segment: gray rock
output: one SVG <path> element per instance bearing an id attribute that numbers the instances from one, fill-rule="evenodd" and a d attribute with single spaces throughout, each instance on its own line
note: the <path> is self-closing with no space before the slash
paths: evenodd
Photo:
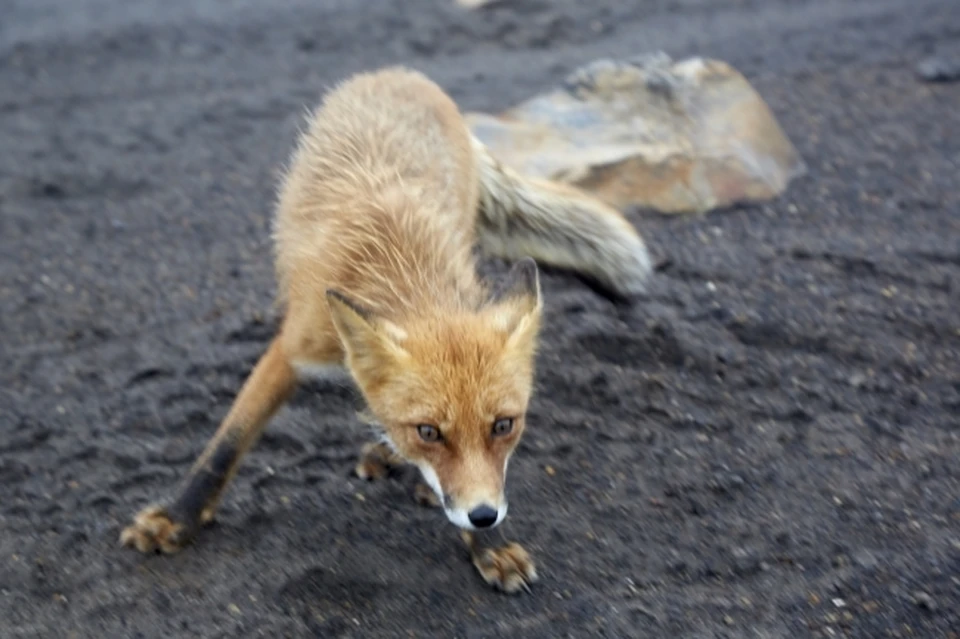
<path id="1" fill-rule="evenodd" d="M 936 600 L 929 594 L 923 591 L 917 591 L 913 594 L 912 598 L 915 604 L 920 608 L 934 613 L 938 608 Z"/>
<path id="2" fill-rule="evenodd" d="M 675 61 L 660 53 L 623 60 L 599 59 L 574 70 L 560 86 L 529 99 L 501 114 L 467 113 L 467 119 L 475 136 L 488 147 L 493 157 L 525 174 L 576 185 L 619 209 L 636 207 L 668 213 L 700 213 L 741 202 L 769 200 L 783 192 L 792 180 L 806 172 L 805 165 L 762 98 L 736 69 L 719 60 L 696 58 Z"/>
<path id="3" fill-rule="evenodd" d="M 919 76 L 924 80 L 930 82 L 954 82 L 960 80 L 960 54 L 953 55 L 938 55 L 927 58 L 918 63 L 916 69 Z"/>
<path id="4" fill-rule="evenodd" d="M 853 553 L 853 559 L 856 565 L 867 570 L 875 570 L 879 565 L 879 560 L 875 553 L 868 550 L 859 550 Z"/>

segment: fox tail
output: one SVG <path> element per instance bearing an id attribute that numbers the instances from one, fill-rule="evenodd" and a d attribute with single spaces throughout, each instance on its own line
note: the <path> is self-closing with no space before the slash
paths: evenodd
<path id="1" fill-rule="evenodd" d="M 615 294 L 627 297 L 645 291 L 652 271 L 651 259 L 644 241 L 630 223 L 619 211 L 573 186 L 523 175 L 496 160 L 479 140 L 472 138 L 480 175 L 477 231 L 480 248 L 489 255 L 514 260 L 529 256 L 541 263 L 578 272 Z"/>

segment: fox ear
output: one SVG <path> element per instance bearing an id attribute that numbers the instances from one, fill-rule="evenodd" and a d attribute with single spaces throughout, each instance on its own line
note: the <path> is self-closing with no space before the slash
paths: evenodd
<path id="1" fill-rule="evenodd" d="M 522 333 L 534 332 L 538 329 L 540 313 L 542 308 L 542 299 L 539 282 L 539 274 L 535 261 L 531 258 L 524 258 L 515 263 L 509 272 L 498 284 L 492 294 L 491 301 L 494 311 L 494 322 L 506 332 L 510 333 L 512 339 Z"/>
<path id="2" fill-rule="evenodd" d="M 382 318 L 376 316 L 337 290 L 328 290 L 326 294 L 333 322 L 352 367 L 360 374 L 372 374 L 389 362 L 397 360 L 407 355 L 401 344 L 406 335 L 400 327 Z"/>
<path id="3" fill-rule="evenodd" d="M 540 305 L 540 297 L 539 276 L 536 263 L 532 258 L 526 257 L 516 262 L 509 271 L 496 285 L 491 296 L 491 302 L 496 303 L 519 297 L 526 298 L 535 305 Z"/>

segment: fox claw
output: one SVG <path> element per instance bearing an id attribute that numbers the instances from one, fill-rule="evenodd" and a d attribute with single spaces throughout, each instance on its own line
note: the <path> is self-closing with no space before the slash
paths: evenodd
<path id="1" fill-rule="evenodd" d="M 401 462 L 396 455 L 383 444 L 378 442 L 372 442 L 367 444 L 362 448 L 359 460 L 354 471 L 358 477 L 369 481 L 382 479 L 388 475 L 392 469 Z"/>
<path id="2" fill-rule="evenodd" d="M 119 539 L 122 546 L 131 546 L 143 553 L 158 551 L 171 554 L 180 550 L 190 537 L 190 527 L 171 519 L 163 507 L 154 505 L 145 508 L 136 515 L 132 524 L 125 528 L 122 532 Z"/>
<path id="3" fill-rule="evenodd" d="M 472 533 L 464 533 L 463 538 L 470 549 L 472 562 L 482 577 L 488 584 L 509 594 L 515 593 L 522 589 L 527 592 L 531 592 L 531 585 L 539 579 L 535 566 L 528 552 L 519 544 L 512 542 L 500 547 L 479 550 L 476 546 Z"/>
<path id="4" fill-rule="evenodd" d="M 361 459 L 357 464 L 355 468 L 355 474 L 361 479 L 372 481 L 381 479 L 387 476 L 389 472 L 389 468 L 385 465 L 375 460 L 365 459 Z"/>
<path id="5" fill-rule="evenodd" d="M 438 508 L 442 506 L 441 502 L 434 491 L 426 484 L 421 482 L 415 485 L 414 498 L 418 505 L 428 508 Z"/>
<path id="6" fill-rule="evenodd" d="M 523 589 L 530 593 L 530 585 L 538 579 L 535 567 L 529 555 L 519 544 L 511 543 L 503 547 L 485 550 L 481 555 L 474 557 L 473 563 L 487 583 L 511 594 Z"/>

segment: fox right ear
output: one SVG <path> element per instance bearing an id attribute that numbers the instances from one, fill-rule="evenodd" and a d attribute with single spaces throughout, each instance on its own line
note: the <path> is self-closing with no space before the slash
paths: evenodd
<path id="1" fill-rule="evenodd" d="M 510 270 L 495 287 L 490 300 L 494 304 L 517 298 L 529 300 L 535 308 L 541 305 L 541 299 L 538 269 L 536 263 L 532 258 L 526 257 L 516 262 Z"/>
<path id="2" fill-rule="evenodd" d="M 525 258 L 517 262 L 494 290 L 490 302 L 490 309 L 494 323 L 511 336 L 510 340 L 531 337 L 538 329 L 542 303 L 537 266 L 533 259 Z"/>

